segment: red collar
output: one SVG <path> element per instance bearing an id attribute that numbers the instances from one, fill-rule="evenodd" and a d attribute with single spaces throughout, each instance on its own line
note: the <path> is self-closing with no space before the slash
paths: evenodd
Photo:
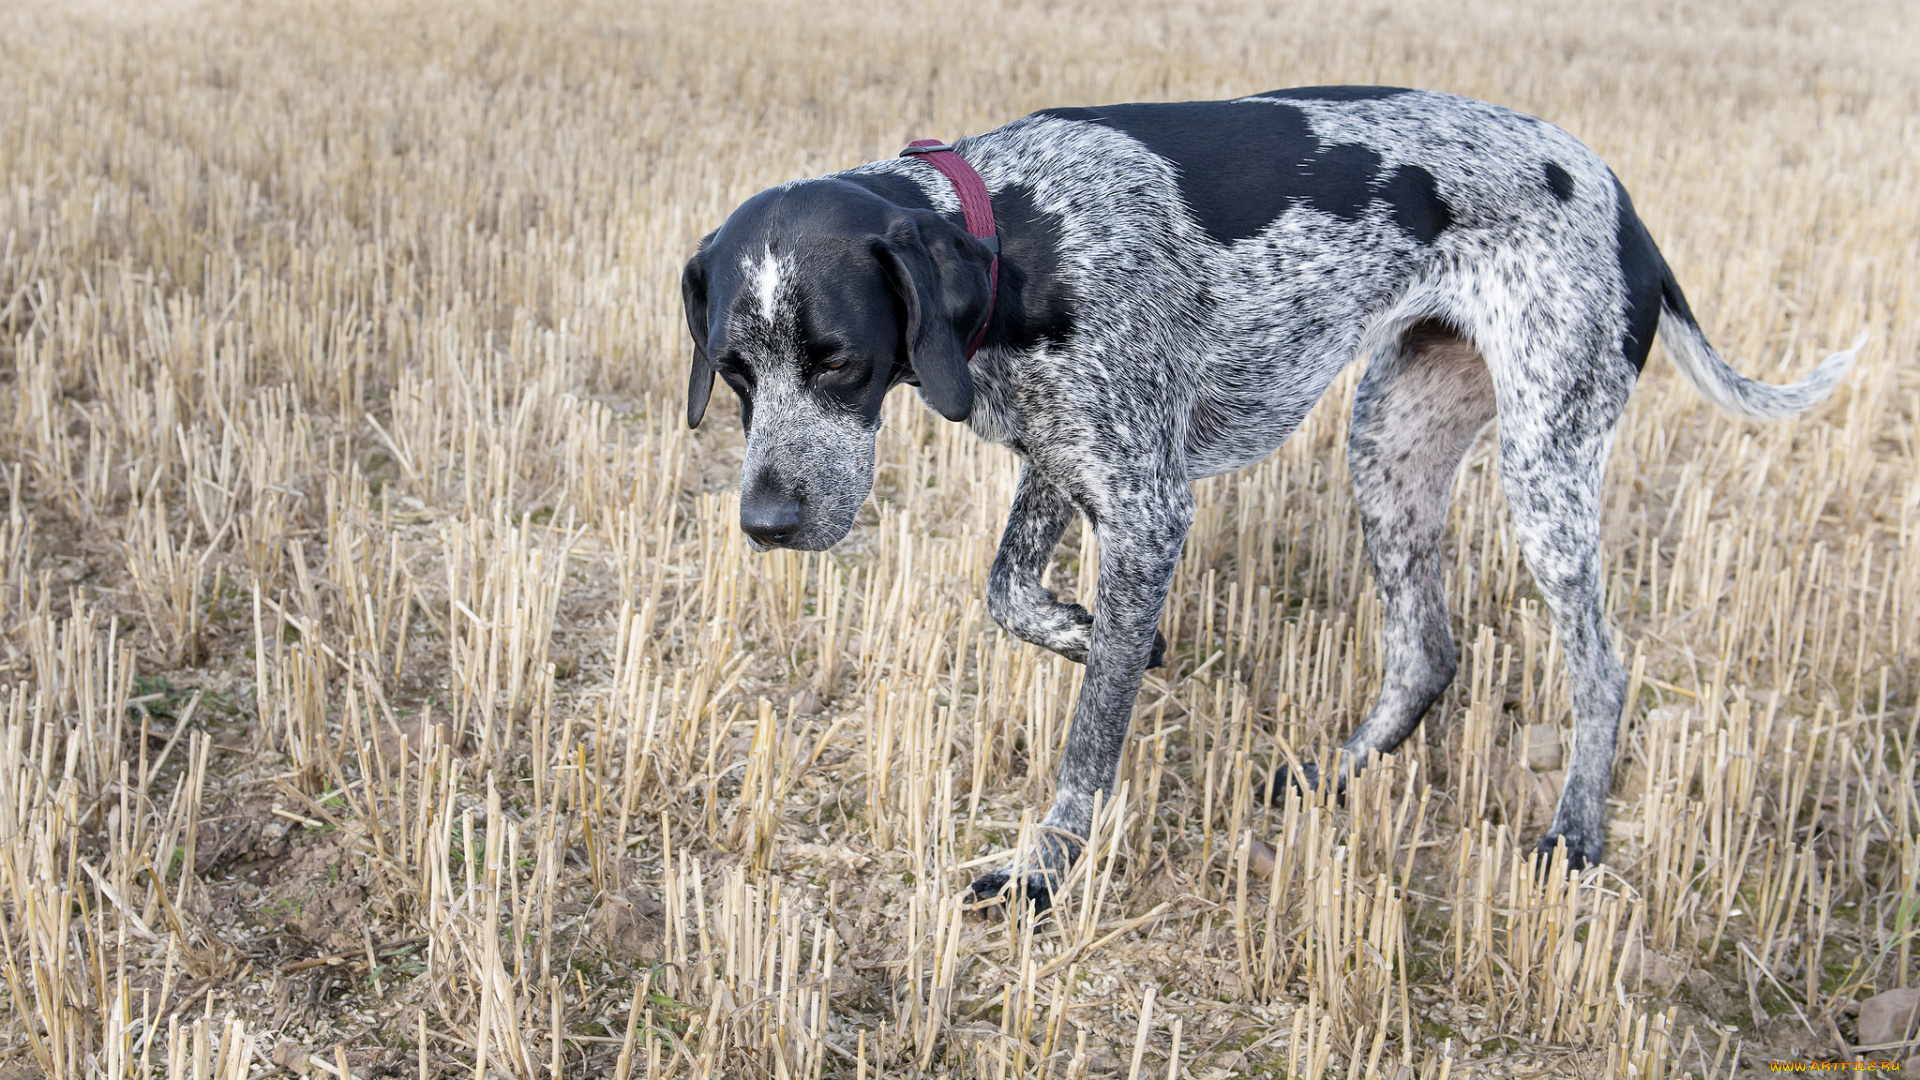
<path id="1" fill-rule="evenodd" d="M 980 348 L 990 325 L 997 291 L 999 246 L 988 190 L 978 172 L 949 146 L 933 139 L 921 139 L 913 142 L 900 153 L 902 157 L 919 157 L 942 173 L 953 186 L 961 206 L 966 229 L 971 235 L 985 243 L 993 253 L 989 274 L 989 297 L 985 321 L 969 346 L 968 359 Z"/>

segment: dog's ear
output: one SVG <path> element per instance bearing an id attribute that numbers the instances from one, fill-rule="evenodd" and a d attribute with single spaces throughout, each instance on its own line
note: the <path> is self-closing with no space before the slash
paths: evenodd
<path id="1" fill-rule="evenodd" d="M 714 371 L 706 349 L 709 332 L 705 254 L 710 235 L 701 242 L 701 248 L 687 263 L 682 274 L 682 291 L 686 317 L 694 348 L 688 385 L 687 418 L 690 428 L 697 428 L 703 418 L 712 390 Z"/>
<path id="2" fill-rule="evenodd" d="M 973 405 L 973 387 L 968 365 L 968 347 L 988 316 L 990 295 L 989 269 L 993 256 L 987 246 L 938 214 L 928 211 L 909 211 L 875 245 L 875 253 L 900 298 L 906 315 L 904 344 L 909 365 L 927 403 L 948 420 L 965 421 Z"/>

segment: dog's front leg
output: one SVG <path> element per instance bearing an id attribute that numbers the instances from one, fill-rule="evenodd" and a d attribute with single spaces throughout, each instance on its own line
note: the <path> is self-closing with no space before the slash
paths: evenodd
<path id="1" fill-rule="evenodd" d="M 1148 499 L 1104 507 L 1096 526 L 1101 559 L 1085 678 L 1056 775 L 1056 797 L 1031 848 L 1009 866 L 979 878 L 971 887 L 976 898 L 999 897 L 1016 875 L 1023 878 L 1019 892 L 1038 910 L 1046 909 L 1090 832 L 1096 799 L 1110 794 L 1124 750 L 1133 707 L 1144 671 L 1159 650 L 1156 627 L 1192 515 L 1192 498 L 1183 482 Z"/>
<path id="2" fill-rule="evenodd" d="M 1087 663 L 1095 618 L 1082 605 L 1062 602 L 1042 583 L 1046 568 L 1076 510 L 1070 498 L 1029 463 L 1022 468 L 1014 500 L 989 579 L 987 603 L 990 614 L 1006 630 L 1022 640 L 1046 648 L 1079 663 Z M 1159 666 L 1163 661 L 1164 641 L 1157 633 L 1148 667 Z"/>

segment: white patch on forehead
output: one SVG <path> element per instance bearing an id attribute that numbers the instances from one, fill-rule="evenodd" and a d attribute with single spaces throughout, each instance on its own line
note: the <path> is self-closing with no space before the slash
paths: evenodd
<path id="1" fill-rule="evenodd" d="M 762 317 L 770 322 L 774 319 L 774 311 L 785 264 L 767 248 L 757 265 L 749 258 L 743 260 L 743 266 L 759 302 L 759 310 Z"/>

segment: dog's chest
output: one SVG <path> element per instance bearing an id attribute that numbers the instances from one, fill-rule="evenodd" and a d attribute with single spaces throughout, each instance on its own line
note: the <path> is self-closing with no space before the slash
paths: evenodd
<path id="1" fill-rule="evenodd" d="M 986 441 L 1009 447 L 1023 454 L 1027 452 L 1026 427 L 1017 404 L 1016 384 L 1018 363 L 1004 351 L 990 348 L 977 353 L 970 365 L 974 389 L 973 409 L 966 422 L 976 436 Z M 1018 359 L 1031 364 L 1035 360 L 1023 349 Z"/>

